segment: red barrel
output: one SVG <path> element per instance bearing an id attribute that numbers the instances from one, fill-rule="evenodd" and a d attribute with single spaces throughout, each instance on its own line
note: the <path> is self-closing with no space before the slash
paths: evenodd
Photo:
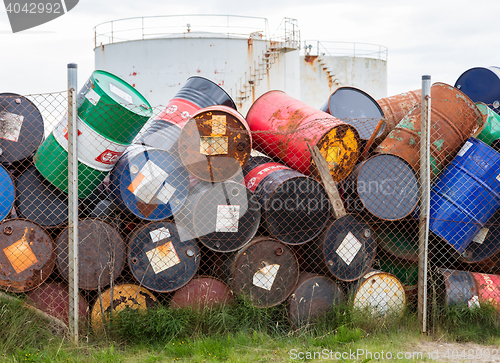
<path id="1" fill-rule="evenodd" d="M 175 292 L 170 302 L 170 306 L 176 308 L 189 308 L 197 310 L 230 304 L 234 300 L 233 293 L 227 284 L 215 278 L 202 276 L 193 279 L 186 285 Z"/>
<path id="2" fill-rule="evenodd" d="M 485 274 L 479 273 L 471 273 L 476 283 L 476 285 L 480 302 L 488 302 L 496 306 L 500 311 L 500 275 Z"/>
<path id="3" fill-rule="evenodd" d="M 335 181 L 341 181 L 350 174 L 358 159 L 360 152 L 360 140 L 358 132 L 354 127 L 324 112 L 309 106 L 289 96 L 281 91 L 274 90 L 266 93 L 257 99 L 248 112 L 247 121 L 253 133 L 256 149 L 265 153 L 270 156 L 279 158 L 292 168 L 297 170 L 306 175 L 316 173 L 307 144 L 317 145 L 328 164 L 331 173 Z"/>

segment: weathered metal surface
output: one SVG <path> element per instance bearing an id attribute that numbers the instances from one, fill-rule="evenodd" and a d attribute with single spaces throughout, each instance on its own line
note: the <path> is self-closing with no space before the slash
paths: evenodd
<path id="1" fill-rule="evenodd" d="M 294 327 L 299 328 L 308 325 L 318 318 L 325 314 L 336 305 L 340 304 L 345 300 L 345 296 L 342 290 L 335 281 L 325 276 L 305 272 L 301 272 L 298 283 L 294 291 L 289 298 L 288 304 L 289 310 L 289 317 Z"/>
<path id="2" fill-rule="evenodd" d="M 474 102 L 483 102 L 493 109 L 495 112 L 500 113 L 500 68 L 495 66 L 489 67 L 478 67 L 472 68 L 464 72 L 457 80 L 455 84 L 456 88 L 461 90 L 465 94 Z"/>
<path id="3" fill-rule="evenodd" d="M 20 293 L 34 289 L 45 281 L 53 271 L 55 263 L 55 257 L 52 240 L 43 228 L 36 224 L 30 221 L 22 219 L 13 219 L 0 222 L 0 288 L 8 291 Z"/>
<path id="4" fill-rule="evenodd" d="M 500 275 L 486 274 L 470 272 L 472 276 L 475 281 L 478 293 L 480 303 L 483 302 L 487 302 L 495 306 L 500 310 Z"/>
<path id="5" fill-rule="evenodd" d="M 224 277 L 235 293 L 247 296 L 255 307 L 269 307 L 277 305 L 286 300 L 297 284 L 299 275 L 299 268 L 297 259 L 289 247 L 275 240 L 265 237 L 257 237 L 248 245 L 233 255 L 228 257 L 224 264 Z"/>
<path id="6" fill-rule="evenodd" d="M 170 302 L 170 306 L 176 308 L 182 308 L 201 309 L 210 308 L 216 306 L 222 306 L 230 304 L 234 300 L 233 293 L 227 284 L 213 277 L 200 276 L 193 279 L 186 285 L 175 292 Z"/>
<path id="7" fill-rule="evenodd" d="M 216 182 L 227 180 L 238 174 L 248 161 L 252 147 L 252 136 L 249 128 L 243 116 L 233 109 L 226 106 L 210 106 L 195 113 L 189 121 L 183 126 L 179 139 L 179 155 L 187 170 L 196 177 L 205 181 Z"/>
<path id="8" fill-rule="evenodd" d="M 310 241 L 320 234 L 326 225 L 330 215 L 330 203 L 324 187 L 319 182 L 296 171 L 282 164 L 273 162 L 269 157 L 252 157 L 244 170 L 246 185 L 255 195 L 262 208 L 262 216 L 265 227 L 273 237 L 284 243 L 291 244 L 301 244 Z"/>
<path id="9" fill-rule="evenodd" d="M 374 237 L 374 233 L 368 224 L 360 218 L 349 214 L 334 221 L 319 238 L 305 246 L 306 264 L 316 271 L 323 272 L 340 280 L 345 281 L 353 281 L 358 279 L 366 273 L 371 267 L 374 261 L 376 253 L 376 243 Z"/>
<path id="10" fill-rule="evenodd" d="M 409 215 L 417 206 L 419 199 L 419 183 L 415 173 L 408 163 L 398 156 L 381 154 L 373 156 L 357 166 L 348 178 L 341 183 L 347 211 L 360 213 L 366 211 L 381 219 L 392 221 L 399 220 Z"/>
<path id="11" fill-rule="evenodd" d="M 103 329 L 103 323 L 107 323 L 112 314 L 114 318 L 119 316 L 119 312 L 126 309 L 141 310 L 146 310 L 154 307 L 158 305 L 156 297 L 149 291 L 145 288 L 137 285 L 129 284 L 122 284 L 113 286 L 113 289 L 107 289 L 99 296 L 97 298 L 92 308 L 90 317 L 91 319 L 92 328 L 96 333 Z"/>
<path id="12" fill-rule="evenodd" d="M 26 298 L 26 302 L 50 315 L 55 317 L 68 324 L 69 308 L 69 300 L 68 285 L 61 283 L 52 282 L 48 283 L 44 283 L 28 293 Z M 78 312 L 79 319 L 86 320 L 89 313 L 89 307 L 84 297 L 79 293 Z"/>
<path id="13" fill-rule="evenodd" d="M 437 176 L 441 171 L 455 156 L 464 143 L 482 124 L 483 118 L 481 113 L 474 103 L 464 94 L 452 86 L 442 83 L 434 83 L 431 88 L 432 101 L 431 106 L 431 177 Z M 376 153 L 392 154 L 400 157 L 407 161 L 418 174 L 420 167 L 420 143 L 421 121 L 421 106 L 416 106 L 411 110 L 379 146 L 375 149 Z"/>
<path id="14" fill-rule="evenodd" d="M 10 172 L 0 165 L 0 220 L 4 220 L 11 212 L 13 208 L 15 200 L 15 192 L 14 183 Z"/>
<path id="15" fill-rule="evenodd" d="M 227 181 L 214 184 L 208 182 L 200 181 L 191 189 L 184 207 L 175 215 L 176 222 L 187 228 L 201 243 L 213 251 L 222 252 L 234 252 L 246 245 L 256 235 L 261 219 L 261 211 L 260 206 L 253 193 L 242 184 L 232 181 Z"/>
<path id="16" fill-rule="evenodd" d="M 120 275 L 125 265 L 126 245 L 117 230 L 109 224 L 97 219 L 86 218 L 80 220 L 78 224 L 79 244 L 79 260 L 78 264 L 79 274 L 78 287 L 85 290 L 93 290 L 107 286 Z M 57 257 L 56 262 L 60 275 L 67 281 L 68 279 L 68 228 L 65 228 L 56 239 L 56 253 Z"/>
<path id="17" fill-rule="evenodd" d="M 499 152 L 498 146 L 500 138 L 500 115 L 494 111 L 484 103 L 476 103 L 476 105 L 482 114 L 485 120 L 482 127 L 481 127 L 475 132 L 473 136 L 482 141 L 488 145 L 493 147 Z"/>
<path id="18" fill-rule="evenodd" d="M 316 145 L 327 162 L 334 181 L 339 181 L 347 177 L 354 167 L 360 154 L 360 141 L 357 129 L 334 117 L 305 104 L 280 91 L 269 91 L 257 99 L 248 112 L 247 121 L 253 133 L 256 149 L 265 153 L 270 156 L 279 158 L 292 168 L 297 170 L 306 175 L 314 174 L 316 173 L 307 144 Z"/>
<path id="19" fill-rule="evenodd" d="M 44 125 L 42 115 L 36 106 L 28 99 L 20 95 L 12 93 L 0 93 L 0 148 L 2 152 L 0 154 L 0 163 L 13 163 L 21 161 L 32 156 L 44 139 Z"/>
<path id="20" fill-rule="evenodd" d="M 135 229 L 129 237 L 128 242 L 128 264 L 135 279 L 143 286 L 151 290 L 159 292 L 172 292 L 187 284 L 194 276 L 198 269 L 200 261 L 200 250 L 195 239 L 183 228 L 170 221 L 148 223 Z"/>
<path id="21" fill-rule="evenodd" d="M 473 239 L 500 206 L 500 182 L 497 178 L 500 173 L 500 153 L 475 138 L 470 138 L 465 144 L 452 162 L 438 177 L 432 185 L 430 200 L 430 221 L 429 230 L 444 240 L 460 254 L 464 252 Z"/>
<path id="22" fill-rule="evenodd" d="M 478 292 L 472 273 L 466 271 L 462 271 L 446 269 L 437 269 L 434 284 L 435 288 L 436 286 L 437 300 L 438 305 L 442 306 L 444 305 L 449 306 L 465 304 L 474 304 L 474 301 L 478 299 Z"/>
<path id="23" fill-rule="evenodd" d="M 382 138 L 386 138 L 391 131 L 395 129 L 396 126 L 413 108 L 421 103 L 421 90 L 410 91 L 377 100 L 377 102 L 381 108 L 385 117 L 385 127 Z"/>
<path id="24" fill-rule="evenodd" d="M 418 261 L 419 248 L 418 245 L 418 222 L 414 219 L 406 219 L 401 221 L 377 223 L 375 232 L 378 245 L 384 252 L 384 254 L 389 254 L 399 259 L 403 259 L 407 261 L 416 262 Z"/>

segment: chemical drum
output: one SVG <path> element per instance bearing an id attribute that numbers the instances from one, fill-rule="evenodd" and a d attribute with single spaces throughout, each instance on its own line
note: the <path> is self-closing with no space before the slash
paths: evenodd
<path id="1" fill-rule="evenodd" d="M 336 282 L 325 276 L 305 272 L 301 272 L 297 286 L 289 298 L 289 302 L 288 307 L 290 320 L 295 328 L 300 328 L 308 325 L 318 318 L 323 316 L 335 306 L 341 303 L 345 300 L 345 296 L 342 290 Z"/>
<path id="2" fill-rule="evenodd" d="M 2 127 L 0 131 L 0 163 L 10 164 L 18 162 L 30 157 L 33 155 L 44 139 L 44 125 L 42 116 L 35 104 L 28 99 L 20 95 L 12 93 L 0 93 L 0 123 Z"/>
<path id="3" fill-rule="evenodd" d="M 375 268 L 384 272 L 390 273 L 398 278 L 405 288 L 419 284 L 418 283 L 418 261 L 410 261 L 394 257 L 384 253 L 385 252 L 381 252 L 377 255 L 377 259 L 375 264 Z"/>
<path id="4" fill-rule="evenodd" d="M 484 116 L 486 120 L 481 128 L 478 129 L 473 136 L 499 151 L 498 147 L 500 146 L 500 115 L 494 111 L 484 103 L 476 103 L 476 105 L 480 111 Z"/>
<path id="5" fill-rule="evenodd" d="M 130 234 L 128 245 L 128 263 L 134 277 L 142 286 L 157 292 L 172 292 L 187 284 L 194 276 L 198 269 L 200 261 L 200 250 L 195 239 L 184 229 L 170 221 L 148 223 L 138 227 Z"/>
<path id="6" fill-rule="evenodd" d="M 385 128 L 382 137 L 385 138 L 396 126 L 413 108 L 421 103 L 421 89 L 418 90 L 410 91 L 377 100 L 378 103 L 382 110 L 386 120 Z"/>
<path id="7" fill-rule="evenodd" d="M 391 222 L 385 222 L 377 223 L 375 232 L 377 244 L 381 250 L 379 254 L 389 255 L 393 257 L 407 261 L 416 262 L 418 261 L 419 251 L 419 222 L 414 219 L 406 219 L 401 221 Z M 401 281 L 402 279 L 396 274 Z"/>
<path id="8" fill-rule="evenodd" d="M 10 174 L 4 167 L 0 165 L 0 221 L 5 219 L 10 213 L 14 205 L 15 199 L 15 194 L 14 183 Z"/>
<path id="9" fill-rule="evenodd" d="M 110 188 L 113 192 L 114 200 L 120 209 L 144 220 L 155 221 L 164 219 L 170 216 L 181 208 L 187 197 L 189 189 L 189 174 L 182 164 L 179 158 L 167 151 L 136 144 L 129 147 L 126 152 L 119 160 L 110 174 Z"/>
<path id="10" fill-rule="evenodd" d="M 301 244 L 310 241 L 320 234 L 326 225 L 330 216 L 330 203 L 324 187 L 318 182 L 282 164 L 273 162 L 270 158 L 257 156 L 251 158 L 244 170 L 245 181 L 247 188 L 255 194 L 255 198 L 261 205 L 263 224 L 273 238 L 288 244 Z"/>
<path id="11" fill-rule="evenodd" d="M 429 229 L 436 235 L 441 238 L 459 254 L 463 253 L 472 240 L 500 206 L 500 154 L 482 142 L 474 138 L 470 138 L 464 145 L 450 165 L 440 174 L 431 187 L 430 206 L 430 222 Z"/>
<path id="12" fill-rule="evenodd" d="M 121 274 L 125 264 L 126 250 L 126 246 L 117 230 L 109 224 L 97 219 L 86 218 L 79 220 L 78 224 L 79 242 L 79 259 L 78 263 L 79 275 L 78 283 L 80 288 L 86 290 L 95 290 L 107 286 Z M 56 251 L 57 257 L 56 262 L 60 275 L 68 282 L 68 228 L 65 228 L 56 239 Z"/>
<path id="13" fill-rule="evenodd" d="M 52 239 L 42 227 L 30 221 L 22 219 L 10 219 L 0 223 L 0 288 L 12 292 L 21 293 L 34 289 L 45 281 L 51 274 L 54 268 L 55 261 L 55 257 Z"/>
<path id="14" fill-rule="evenodd" d="M 188 229 L 193 236 L 209 249 L 218 252 L 235 252 L 250 242 L 257 232 L 261 218 L 260 206 L 253 193 L 242 184 L 232 181 L 227 181 L 213 184 L 208 182 L 200 181 L 191 188 L 187 201 L 184 206 L 175 216 L 175 221 Z"/>
<path id="15" fill-rule="evenodd" d="M 343 180 L 350 174 L 358 160 L 360 153 L 360 140 L 358 132 L 354 127 L 324 112 L 309 106 L 300 101 L 293 98 L 281 91 L 273 90 L 262 95 L 254 102 L 247 114 L 247 121 L 253 134 L 256 149 L 274 158 L 279 158 L 290 167 L 306 175 L 318 174 L 307 145 L 308 143 L 312 146 L 316 145 L 327 162 L 333 178 L 336 182 Z"/>
<path id="16" fill-rule="evenodd" d="M 489 67 L 476 67 L 469 69 L 460 75 L 455 84 L 455 87 L 460 90 L 470 98 L 473 102 L 483 102 L 493 109 L 495 112 L 500 113 L 500 68 L 496 66 L 491 66 Z"/>
<path id="17" fill-rule="evenodd" d="M 170 306 L 174 308 L 189 308 L 197 310 L 201 310 L 214 307 L 229 305 L 234 301 L 233 293 L 227 284 L 215 278 L 206 276 L 202 276 L 191 279 L 186 285 L 175 292 L 170 302 Z"/>
<path id="18" fill-rule="evenodd" d="M 227 257 L 223 266 L 225 279 L 232 288 L 235 293 L 248 297 L 253 305 L 260 308 L 275 306 L 286 300 L 293 291 L 298 281 L 299 273 L 299 268 L 297 259 L 291 249 L 285 245 L 275 240 L 265 237 L 256 237 L 251 243 L 239 251 Z"/>
<path id="19" fill-rule="evenodd" d="M 485 302 L 489 303 L 495 306 L 500 310 L 500 275 L 487 274 L 471 272 L 472 277 L 475 281 L 478 293 L 480 303 Z"/>
<path id="20" fill-rule="evenodd" d="M 437 302 L 437 306 L 441 307 L 466 304 L 470 307 L 478 305 L 478 292 L 475 281 L 471 272 L 437 268 L 430 275 L 431 278 L 428 284 L 428 296 Z"/>

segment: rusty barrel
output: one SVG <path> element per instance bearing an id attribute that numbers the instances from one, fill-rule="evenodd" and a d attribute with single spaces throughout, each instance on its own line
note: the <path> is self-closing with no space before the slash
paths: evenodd
<path id="1" fill-rule="evenodd" d="M 41 310 L 46 313 L 59 319 L 66 324 L 69 324 L 69 298 L 70 298 L 68 285 L 63 283 L 49 282 L 51 283 L 44 283 L 28 293 L 26 299 L 27 303 Z M 80 321 L 87 319 L 89 307 L 84 297 L 80 294 L 78 294 L 78 314 Z"/>
<path id="2" fill-rule="evenodd" d="M 254 194 L 261 207 L 263 222 L 265 227 L 273 237 L 284 243 L 291 244 L 301 244 L 310 241 L 320 234 L 326 225 L 330 215 L 330 203 L 324 187 L 315 180 L 282 164 L 273 162 L 270 158 L 258 156 L 251 158 L 248 164 L 243 171 L 246 185 Z"/>
<path id="3" fill-rule="evenodd" d="M 500 68 L 496 66 L 491 66 L 489 67 L 475 67 L 467 70 L 461 74 L 455 83 L 455 87 L 460 90 L 470 98 L 473 102 L 483 102 L 492 108 L 495 112 L 500 113 Z"/>
<path id="4" fill-rule="evenodd" d="M 368 211 L 371 215 L 384 220 L 393 221 L 402 219 L 410 214 L 417 206 L 419 199 L 419 182 L 415 172 L 405 160 L 392 154 L 381 154 L 373 156 L 362 163 L 358 164 L 352 173 L 346 180 L 341 183 L 344 199 L 349 211 L 358 212 Z"/>
<path id="5" fill-rule="evenodd" d="M 397 316 L 401 315 L 406 305 L 406 296 L 404 287 L 397 277 L 389 273 L 376 270 L 372 270 L 365 274 L 356 282 L 349 286 L 349 290 L 352 300 L 353 307 L 358 310 L 369 312 L 373 317 Z"/>
<path id="6" fill-rule="evenodd" d="M 353 281 L 358 279 L 366 273 L 371 267 L 374 261 L 376 253 L 376 244 L 373 231 L 369 225 L 359 217 L 347 214 L 331 223 L 323 234 L 314 241 L 305 246 L 304 252 L 306 264 L 315 271 L 324 273 L 339 280 L 346 281 Z"/>
<path id="7" fill-rule="evenodd" d="M 2 127 L 0 130 L 0 163 L 9 164 L 20 162 L 33 156 L 33 155 L 44 139 L 44 124 L 42 115 L 34 103 L 22 96 L 14 93 L 0 93 L 0 123 Z"/>
<path id="8" fill-rule="evenodd" d="M 183 228 L 170 221 L 160 221 L 138 226 L 129 236 L 128 243 L 128 264 L 135 279 L 143 286 L 153 291 L 160 292 L 172 292 L 187 284 L 194 276 L 198 269 L 200 261 L 200 250 L 195 239 Z"/>
<path id="9" fill-rule="evenodd" d="M 200 310 L 213 307 L 229 305 L 234 300 L 233 293 L 227 284 L 216 278 L 205 276 L 201 276 L 195 278 L 190 281 L 186 285 L 175 292 L 170 302 L 170 306 L 174 308 L 188 308 L 196 310 Z"/>
<path id="10" fill-rule="evenodd" d="M 329 97 L 326 103 L 319 109 L 355 127 L 357 130 L 364 146 L 373 135 L 379 122 L 384 116 L 383 110 L 377 102 L 367 93 L 355 87 L 343 86 L 337 88 Z M 378 144 L 383 140 L 383 135 L 388 133 L 385 132 L 386 126 L 383 120 L 384 125 L 380 129 L 375 138 L 375 143 Z"/>
<path id="11" fill-rule="evenodd" d="M 391 222 L 381 222 L 377 223 L 375 232 L 376 236 L 376 240 L 379 247 L 379 251 L 390 258 L 392 257 L 412 262 L 417 262 L 419 254 L 419 243 L 418 239 L 419 233 L 419 222 L 412 218 L 399 221 Z"/>
<path id="12" fill-rule="evenodd" d="M 471 272 L 437 268 L 432 271 L 430 283 L 428 285 L 428 296 L 436 301 L 438 307 L 458 305 L 462 305 L 466 304 L 470 307 L 478 304 L 478 292 L 475 280 Z"/>
<path id="13" fill-rule="evenodd" d="M 478 273 L 470 272 L 476 284 L 479 300 L 480 303 L 485 302 L 489 303 L 495 306 L 500 310 L 500 275 Z"/>
<path id="14" fill-rule="evenodd" d="M 145 310 L 155 308 L 158 304 L 156 297 L 149 291 L 145 288 L 134 284 L 119 284 L 107 289 L 98 297 L 94 303 L 90 314 L 92 329 L 97 333 L 101 331 L 105 323 L 109 322 L 112 315 L 114 319 L 118 316 L 120 312 L 126 309 L 139 310 Z"/>
<path id="15" fill-rule="evenodd" d="M 251 243 L 236 253 L 227 256 L 223 264 L 224 276 L 226 281 L 235 293 L 246 296 L 254 306 L 262 308 L 275 306 L 286 300 L 293 291 L 298 281 L 299 273 L 299 268 L 297 259 L 292 250 L 287 246 L 280 242 L 267 237 L 256 237 Z"/>
<path id="16" fill-rule="evenodd" d="M 228 106 L 211 106 L 200 110 L 194 114 L 190 120 L 186 122 L 182 128 L 178 143 L 180 157 L 187 170 L 194 176 L 202 180 L 213 182 L 220 182 L 231 178 L 241 173 L 241 169 L 247 164 L 252 148 L 252 136 L 248 125 L 244 117 L 238 112 Z"/>
<path id="17" fill-rule="evenodd" d="M 381 108 L 385 117 L 385 128 L 382 137 L 385 138 L 396 126 L 413 108 L 421 103 L 421 89 L 418 90 L 410 91 L 377 100 L 377 102 Z"/>
<path id="18" fill-rule="evenodd" d="M 55 263 L 55 257 L 52 239 L 44 229 L 37 224 L 27 220 L 21 219 L 10 219 L 0 223 L 0 288 L 12 292 L 21 293 L 34 289 L 45 281 L 53 271 Z"/>
<path id="19" fill-rule="evenodd" d="M 343 180 L 350 174 L 358 159 L 360 152 L 360 140 L 358 132 L 354 127 L 324 112 L 311 107 L 281 91 L 273 90 L 262 95 L 254 102 L 247 114 L 247 121 L 253 133 L 255 148 L 274 158 L 279 158 L 290 167 L 306 175 L 317 174 L 307 143 L 312 146 L 316 145 L 327 162 L 333 178 L 337 182 Z"/>
<path id="20" fill-rule="evenodd" d="M 79 275 L 78 283 L 80 288 L 86 290 L 95 290 L 107 286 L 120 275 L 125 265 L 126 245 L 117 230 L 109 224 L 98 219 L 87 218 L 79 220 L 78 226 L 79 240 L 79 261 L 78 263 Z M 68 263 L 69 259 L 68 254 L 68 228 L 65 228 L 56 239 L 56 251 L 57 257 L 56 262 L 60 275 L 68 282 Z"/>
<path id="21" fill-rule="evenodd" d="M 288 299 L 288 309 L 290 321 L 295 328 L 298 328 L 306 326 L 318 318 L 323 316 L 335 306 L 341 303 L 345 300 L 345 296 L 342 290 L 335 281 L 325 276 L 306 272 L 301 272 L 296 288 Z"/>
<path id="22" fill-rule="evenodd" d="M 253 194 L 244 184 L 233 181 L 227 181 L 213 184 L 208 182 L 200 181 L 191 188 L 185 206 L 175 215 L 175 221 L 188 229 L 201 243 L 211 250 L 218 252 L 235 252 L 250 242 L 257 232 L 261 218 L 260 206 Z"/>
<path id="23" fill-rule="evenodd" d="M 431 106 L 431 128 L 430 143 L 431 177 L 437 176 L 441 171 L 455 156 L 465 142 L 483 122 L 483 116 L 474 103 L 464 94 L 452 86 L 442 83 L 434 83 L 431 88 L 432 101 Z M 420 143 L 421 121 L 421 107 L 417 106 L 410 111 L 375 150 L 376 153 L 396 155 L 408 162 L 418 174 L 420 167 Z"/>
<path id="24" fill-rule="evenodd" d="M 135 144 L 128 148 L 116 164 L 110 175 L 110 186 L 115 202 L 119 208 L 127 213 L 148 221 L 155 221 L 162 220 L 171 216 L 181 208 L 187 197 L 189 189 L 189 174 L 176 155 L 162 149 Z"/>

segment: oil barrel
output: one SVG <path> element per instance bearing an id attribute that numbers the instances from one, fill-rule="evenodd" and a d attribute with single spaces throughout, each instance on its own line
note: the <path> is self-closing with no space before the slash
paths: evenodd
<path id="1" fill-rule="evenodd" d="M 58 189 L 46 180 L 38 171 L 34 166 L 31 166 L 15 179 L 15 185 L 16 193 L 15 206 L 18 216 L 31 220 L 46 228 L 53 227 L 59 227 L 66 223 L 68 218 L 68 198 L 66 194 Z"/>
<path id="2" fill-rule="evenodd" d="M 432 101 L 431 106 L 431 129 L 430 142 L 431 178 L 437 176 L 446 165 L 452 160 L 463 145 L 483 123 L 483 116 L 474 103 L 464 94 L 452 86 L 442 83 L 434 83 L 431 88 Z M 375 150 L 376 153 L 396 155 L 405 160 L 418 173 L 420 169 L 420 143 L 421 121 L 421 105 L 413 108 Z"/>
<path id="3" fill-rule="evenodd" d="M 9 216 L 14 205 L 15 199 L 15 192 L 14 183 L 10 173 L 2 166 L 0 164 L 0 221 L 4 219 Z"/>
<path id="4" fill-rule="evenodd" d="M 301 271 L 297 285 L 289 298 L 288 305 L 289 318 L 295 328 L 300 328 L 308 325 L 318 318 L 322 317 L 336 305 L 340 304 L 345 300 L 345 296 L 342 290 L 335 281 L 325 276 Z"/>
<path id="5" fill-rule="evenodd" d="M 438 307 L 447 307 L 457 305 L 462 305 L 466 304 L 470 307 L 477 305 L 478 299 L 478 292 L 476 283 L 471 272 L 447 269 L 437 268 L 432 271 L 430 283 L 428 285 L 429 291 L 428 296 L 433 299 Z"/>
<path id="6" fill-rule="evenodd" d="M 11 164 L 19 162 L 31 157 L 44 139 L 44 124 L 42 115 L 34 103 L 25 97 L 14 93 L 0 93 L 0 123 L 2 126 L 0 130 L 0 163 L 7 164 Z"/>
<path id="7" fill-rule="evenodd" d="M 202 180 L 213 182 L 220 182 L 231 178 L 240 173 L 247 163 L 252 149 L 252 135 L 245 119 L 240 113 L 227 106 L 210 106 L 196 112 L 183 126 L 179 138 L 179 154 L 184 165 L 192 175 Z"/>
<path id="8" fill-rule="evenodd" d="M 127 309 L 138 310 L 145 310 L 155 308 L 158 304 L 156 297 L 149 291 L 145 288 L 134 284 L 119 284 L 107 289 L 97 298 L 92 307 L 90 314 L 92 328 L 95 333 L 101 332 L 104 323 L 108 323 L 112 315 L 114 319 L 119 316 L 119 312 Z"/>
<path id="9" fill-rule="evenodd" d="M 380 222 L 376 224 L 375 234 L 380 254 L 383 254 L 407 261 L 416 262 L 418 261 L 419 251 L 419 242 L 418 238 L 419 234 L 419 224 L 417 220 L 411 218 L 393 222 Z"/>
<path id="10" fill-rule="evenodd" d="M 418 284 L 418 261 L 411 261 L 402 259 L 386 254 L 383 252 L 379 251 L 376 261 L 374 265 L 374 268 L 384 272 L 390 273 L 398 278 L 400 282 L 404 285 L 405 289 L 408 287 L 414 286 Z"/>
<path id="11" fill-rule="evenodd" d="M 187 197 L 189 189 L 189 174 L 182 164 L 179 158 L 165 150 L 134 144 L 129 147 L 119 160 L 110 174 L 110 189 L 113 194 L 115 202 L 120 209 L 144 220 L 157 221 L 170 217 L 181 208 Z"/>
<path id="12" fill-rule="evenodd" d="M 355 127 L 358 133 L 364 147 L 375 131 L 380 120 L 384 118 L 384 114 L 382 109 L 378 103 L 367 93 L 358 88 L 346 86 L 341 86 L 336 89 L 329 97 L 326 103 L 319 109 Z M 375 137 L 375 144 L 379 144 L 382 141 L 386 126 L 384 120 L 384 124 Z"/>
<path id="13" fill-rule="evenodd" d="M 233 293 L 227 284 L 216 278 L 205 276 L 194 277 L 190 282 L 175 292 L 170 302 L 170 306 L 174 308 L 188 308 L 196 310 L 200 310 L 220 306 L 230 305 L 234 300 Z"/>
<path id="14" fill-rule="evenodd" d="M 358 132 L 354 127 L 324 112 L 307 105 L 281 91 L 273 90 L 262 95 L 255 101 L 249 110 L 246 118 L 254 137 L 255 148 L 259 151 L 274 158 L 278 158 L 284 162 L 290 167 L 306 175 L 318 174 L 307 145 L 317 146 L 323 156 L 327 162 L 333 178 L 336 182 L 343 180 L 349 175 L 357 162 L 360 152 L 360 140 Z"/>
<path id="15" fill-rule="evenodd" d="M 476 103 L 476 105 L 482 114 L 485 119 L 484 125 L 476 131 L 473 136 L 499 151 L 500 141 L 500 115 L 494 111 L 484 103 Z"/>
<path id="16" fill-rule="evenodd" d="M 473 102 L 483 102 L 493 109 L 495 112 L 500 113 L 500 68 L 495 66 L 491 66 L 489 67 L 478 67 L 470 68 L 460 75 L 455 83 L 455 87 L 460 90 L 470 98 Z"/>
<path id="17" fill-rule="evenodd" d="M 287 299 L 293 291 L 298 281 L 299 273 L 299 268 L 297 259 L 292 250 L 284 244 L 268 237 L 256 237 L 251 243 L 239 251 L 227 256 L 223 264 L 224 276 L 226 281 L 236 294 L 243 295 L 250 299 L 251 303 L 256 307 L 262 308 L 275 306 L 281 303 Z"/>
<path id="18" fill-rule="evenodd" d="M 478 273 L 470 272 L 476 284 L 478 295 L 479 301 L 480 303 L 485 302 L 489 303 L 495 306 L 500 310 L 500 275 Z"/>
<path id="19" fill-rule="evenodd" d="M 421 89 L 418 90 L 410 91 L 377 100 L 378 103 L 382 110 L 386 120 L 385 128 L 382 137 L 385 138 L 396 126 L 413 108 L 421 103 Z"/>
<path id="20" fill-rule="evenodd" d="M 69 324 L 69 287 L 65 283 L 50 282 L 40 285 L 35 289 L 27 293 L 26 302 L 31 305 L 56 318 L 62 321 L 66 324 Z M 85 321 L 88 317 L 89 307 L 84 297 L 80 294 L 78 294 L 78 314 L 80 321 Z"/>
<path id="21" fill-rule="evenodd" d="M 260 204 L 255 200 L 254 194 L 241 183 L 230 180 L 213 184 L 208 182 L 200 181 L 192 187 L 184 207 L 175 215 L 176 222 L 187 228 L 195 238 L 209 249 L 218 252 L 235 252 L 250 242 L 257 232 L 261 218 Z"/>
<path id="22" fill-rule="evenodd" d="M 42 227 L 30 221 L 22 219 L 10 219 L 0 223 L 0 288 L 12 292 L 21 293 L 34 289 L 45 281 L 51 274 L 54 268 L 55 262 L 55 257 L 52 239 Z"/>
<path id="23" fill-rule="evenodd" d="M 324 187 L 314 179 L 279 163 L 274 162 L 270 158 L 258 156 L 250 159 L 248 164 L 243 171 L 247 188 L 255 194 L 256 201 L 260 202 L 263 224 L 272 237 L 286 244 L 301 244 L 312 240 L 320 234 L 325 227 L 330 216 L 330 203 Z"/>
<path id="24" fill-rule="evenodd" d="M 344 201 L 350 211 L 360 212 L 367 211 L 372 215 L 383 220 L 394 221 L 407 217 L 417 206 L 419 199 L 419 182 L 415 172 L 405 160 L 392 154 L 382 154 L 373 156 L 362 163 L 358 164 L 352 174 L 340 184 L 344 194 Z"/>
<path id="25" fill-rule="evenodd" d="M 500 206 L 500 182 L 498 176 L 500 172 L 500 153 L 475 138 L 470 138 L 464 145 L 450 165 L 440 174 L 431 187 L 430 204 L 430 222 L 429 229 L 448 244 L 459 254 L 463 253 L 472 240 Z"/>
<path id="26" fill-rule="evenodd" d="M 126 245 L 118 232 L 113 226 L 98 219 L 85 218 L 80 220 L 78 224 L 79 244 L 79 260 L 78 264 L 79 274 L 78 280 L 79 288 L 86 290 L 95 290 L 107 286 L 120 275 L 125 265 L 126 249 Z M 65 228 L 56 239 L 56 261 L 57 267 L 62 278 L 67 281 L 69 274 L 68 270 L 69 266 L 68 247 L 68 228 Z"/>
<path id="27" fill-rule="evenodd" d="M 195 239 L 183 228 L 170 221 L 153 222 L 137 227 L 130 235 L 128 241 L 128 264 L 135 279 L 143 286 L 150 290 L 163 293 L 175 291 L 188 283 L 195 275 L 198 269 L 200 261 L 200 250 Z"/>

